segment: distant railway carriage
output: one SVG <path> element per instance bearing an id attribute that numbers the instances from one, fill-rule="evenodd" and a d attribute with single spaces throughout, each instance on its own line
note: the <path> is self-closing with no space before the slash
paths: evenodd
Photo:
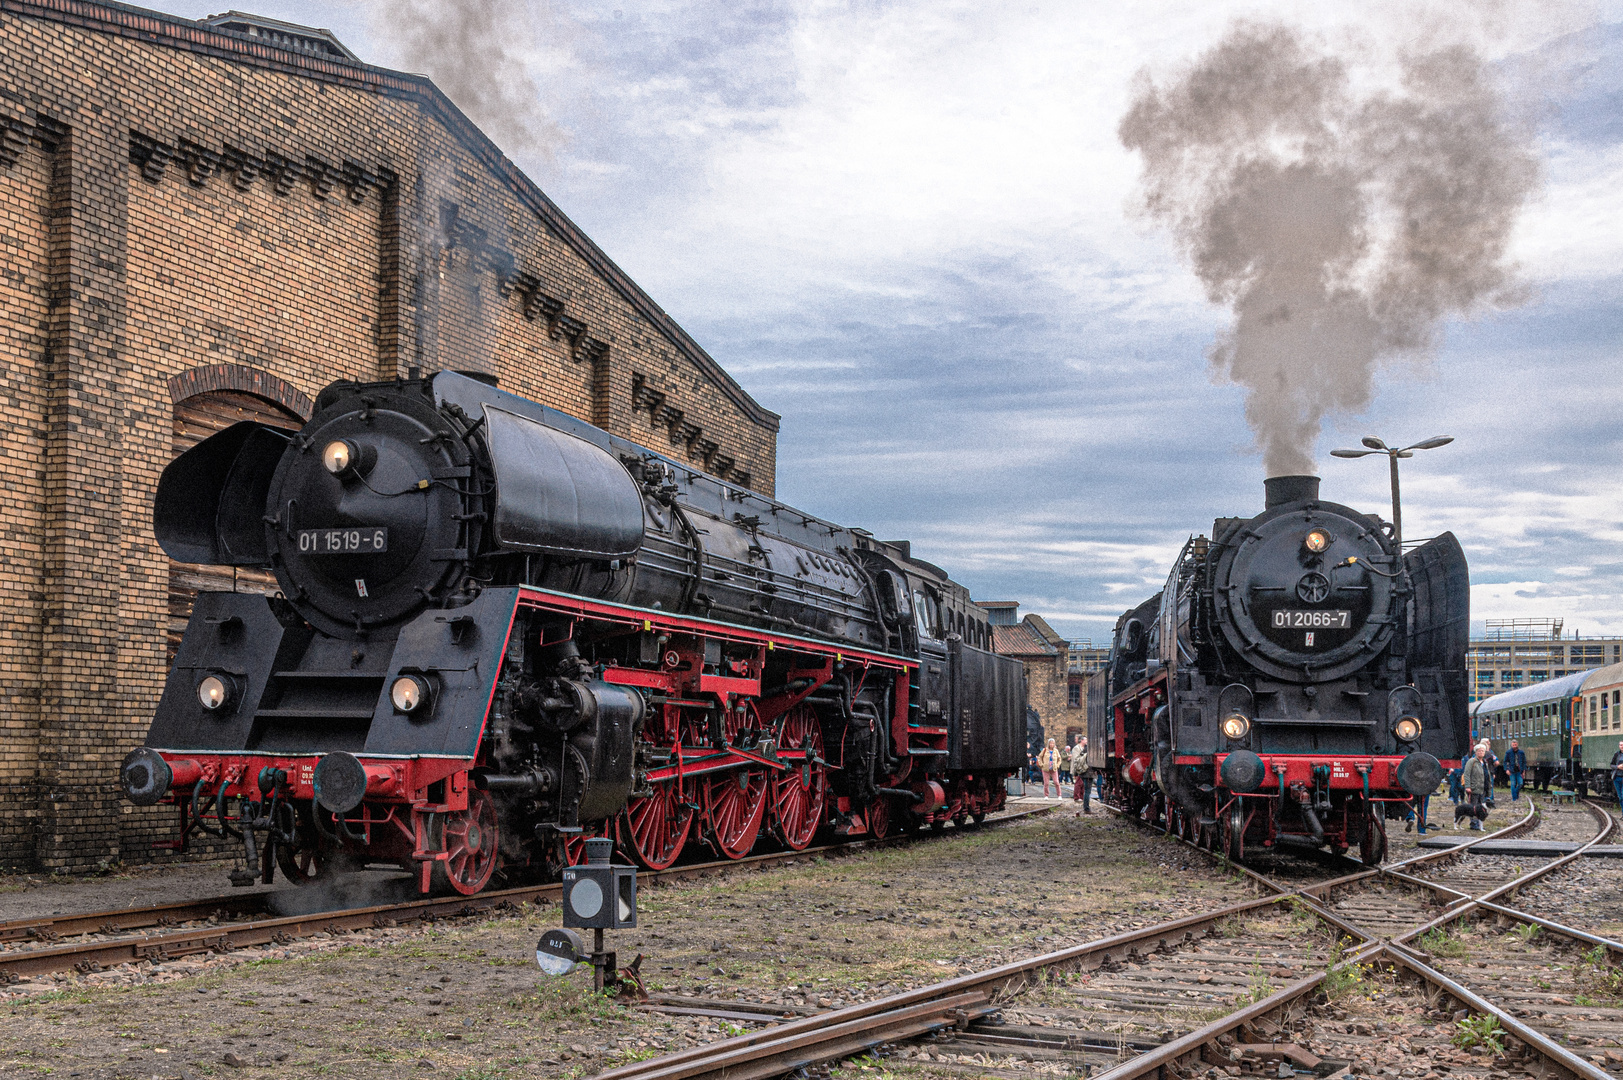
<path id="1" fill-rule="evenodd" d="M 1575 734 L 1572 723 L 1581 685 L 1592 672 L 1582 671 L 1498 694 L 1475 703 L 1472 708 L 1474 737 L 1488 738 L 1495 754 L 1502 762 L 1513 738 L 1527 756 L 1527 770 L 1523 777 L 1529 787 L 1547 789 L 1553 781 L 1557 786 L 1572 787 L 1577 782 L 1575 752 L 1581 745 L 1582 734 Z"/>
<path id="2" fill-rule="evenodd" d="M 1623 738 L 1623 664 L 1614 664 L 1588 673 L 1574 701 L 1576 728 L 1574 758 L 1577 764 L 1579 783 L 1606 794 L 1611 793 L 1612 757 Z"/>

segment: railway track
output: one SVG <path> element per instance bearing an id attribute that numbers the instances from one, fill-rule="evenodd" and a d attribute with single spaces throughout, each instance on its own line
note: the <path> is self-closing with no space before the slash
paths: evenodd
<path id="1" fill-rule="evenodd" d="M 144 907 L 0 922 L 0 987 L 34 976 L 69 971 L 87 974 L 129 963 L 161 962 L 200 952 L 225 953 L 237 948 L 288 943 L 322 933 L 339 934 L 363 929 L 484 914 L 560 896 L 559 884 L 540 884 L 461 896 L 435 897 L 278 916 L 267 907 L 274 897 L 298 899 L 298 892 L 239 894 Z M 640 883 L 672 883 L 741 868 L 758 868 L 819 855 L 836 855 L 955 835 L 953 829 L 752 855 L 739 859 L 690 864 L 638 875 Z M 988 818 L 976 828 L 993 827 L 1053 811 L 1050 805 Z"/>
<path id="2" fill-rule="evenodd" d="M 1317 1056 L 1290 1040 L 1313 1029 L 1307 1015 L 1328 974 L 1352 977 L 1376 967 L 1412 977 L 1435 1015 L 1492 1017 L 1510 1054 L 1495 1059 L 1494 1074 L 1517 1068 L 1533 1075 L 1619 1080 L 1623 1065 L 1581 1048 L 1623 1035 L 1623 946 L 1516 910 L 1500 901 L 1582 856 L 1580 852 L 1531 867 L 1467 853 L 1478 841 L 1532 832 L 1540 826 L 1539 810 L 1531 805 L 1524 819 L 1457 847 L 1420 855 L 1388 868 L 1346 867 L 1334 878 L 1294 885 L 1239 867 L 1265 894 L 1253 901 L 1115 936 L 601 1073 L 597 1080 L 759 1080 L 901 1042 L 1033 1062 L 1061 1062 L 1093 1072 L 1094 1080 L 1176 1079 L 1223 1063 L 1283 1062 L 1281 1069 L 1343 1075 L 1352 1062 Z M 1533 963 L 1594 983 L 1620 981 L 1609 1006 L 1547 990 Z M 1459 943 L 1471 935 L 1448 929 L 1471 919 L 1494 927 L 1537 927 L 1515 932 L 1519 952 L 1493 954 L 1502 932 Z M 1617 826 L 1605 811 L 1590 805 L 1588 845 L 1604 841 Z M 1334 1045 L 1386 1049 L 1378 1035 L 1349 1028 Z M 1573 821 L 1554 818 L 1557 832 L 1575 829 Z M 1020 1075 L 1019 1070 L 979 1067 L 976 1071 Z M 1574 1022 L 1589 1025 L 1589 1035 L 1568 1030 Z M 1494 859 L 1484 867 L 1461 862 Z"/>

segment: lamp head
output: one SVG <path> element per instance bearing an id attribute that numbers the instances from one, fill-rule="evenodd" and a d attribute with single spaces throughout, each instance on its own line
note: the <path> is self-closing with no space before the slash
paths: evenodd
<path id="1" fill-rule="evenodd" d="M 1371 450 L 1384 452 L 1389 449 L 1381 439 L 1371 436 L 1362 437 L 1362 445 L 1371 449 Z"/>

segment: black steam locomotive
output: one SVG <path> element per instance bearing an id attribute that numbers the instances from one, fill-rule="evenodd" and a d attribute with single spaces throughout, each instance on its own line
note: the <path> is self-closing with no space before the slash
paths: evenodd
<path id="1" fill-rule="evenodd" d="M 233 881 L 312 880 L 343 866 L 382 861 L 413 869 L 424 892 L 438 879 L 463 894 L 482 890 L 496 872 L 546 874 L 583 858 L 585 837 L 608 835 L 644 867 L 669 866 L 693 838 L 738 859 L 765 835 L 798 850 L 826 827 L 849 836 L 980 818 L 1003 803 L 1005 774 L 1023 765 L 1024 689 L 1019 663 L 991 654 L 985 616 L 942 570 L 910 556 L 909 546 L 825 522 L 472 377 L 448 373 L 368 386 L 339 382 L 321 393 L 313 419 L 294 435 L 245 421 L 181 454 L 162 474 L 154 517 L 159 544 L 180 562 L 272 568 L 281 594 L 200 593 L 146 741 L 123 762 L 121 788 L 135 804 L 176 803 L 182 844 L 198 832 L 240 840 L 246 861 Z"/>
<path id="2" fill-rule="evenodd" d="M 1402 554 L 1381 519 L 1320 499 L 1317 477 L 1287 476 L 1266 480 L 1266 509 L 1256 517 L 1218 519 L 1210 536 L 1188 541 L 1161 592 L 1119 617 L 1108 668 L 1094 676 L 1088 687 L 1089 764 L 1107 772 L 1109 796 L 1144 817 L 1241 861 L 1249 850 L 1292 844 L 1346 851 L 1355 844 L 1368 865 L 1384 858 L 1386 818 L 1408 813 L 1415 797 L 1435 791 L 1445 766 L 1457 765 L 1470 740 L 1465 659 L 1468 636 L 1468 573 L 1463 551 L 1451 533 Z"/>

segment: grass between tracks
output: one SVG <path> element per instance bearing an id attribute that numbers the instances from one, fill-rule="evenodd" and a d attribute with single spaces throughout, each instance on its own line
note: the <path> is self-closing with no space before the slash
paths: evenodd
<path id="1" fill-rule="evenodd" d="M 329 941 L 325 952 L 302 955 L 292 946 L 254 958 L 193 959 L 165 965 L 164 982 L 90 987 L 71 982 L 0 1005 L 0 1074 L 128 1078 L 236 1075 L 237 1066 L 271 1066 L 284 1077 L 573 1077 L 738 1032 L 734 1022 L 627 1010 L 591 992 L 588 971 L 554 981 L 541 975 L 532 960 L 539 932 L 558 923 L 556 908 L 528 906 L 506 917 L 353 934 Z M 762 871 L 737 870 L 641 893 L 640 929 L 609 936 L 623 964 L 640 952 L 649 990 L 832 1008 L 1250 897 L 1250 888 L 1191 851 L 1098 813 L 1086 818 L 1065 807 L 1054 815 L 901 848 L 806 860 Z"/>

